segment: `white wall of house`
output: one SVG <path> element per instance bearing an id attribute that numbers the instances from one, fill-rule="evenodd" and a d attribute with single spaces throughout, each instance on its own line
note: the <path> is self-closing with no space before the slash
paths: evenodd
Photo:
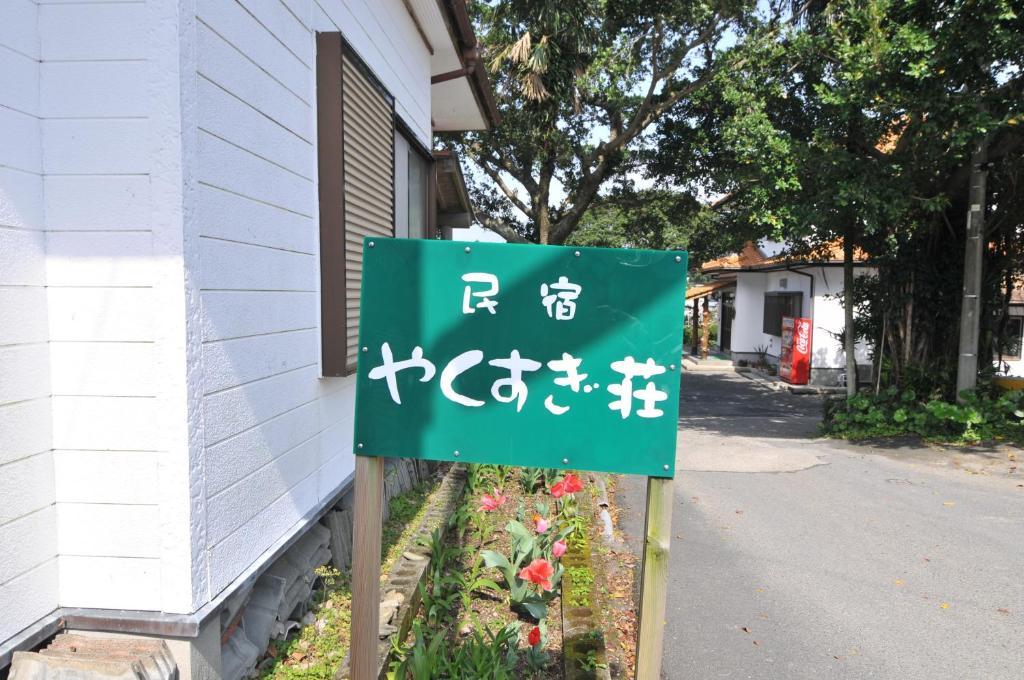
<path id="1" fill-rule="evenodd" d="M 32 0 L 14 0 L 4 3 L 0 25 L 0 500 L 0 643 L 54 609 L 58 600 L 56 516 L 51 426 L 52 420 L 47 312 L 42 127 L 43 111 L 40 100 L 40 44 L 37 27 L 41 10 Z"/>
<path id="2" fill-rule="evenodd" d="M 0 553 L 0 644 L 58 606 L 192 612 L 215 597 L 279 543 L 306 527 L 309 514 L 337 493 L 355 466 L 351 450 L 354 379 L 320 378 L 315 59 L 315 32 L 339 30 L 396 98 L 396 110 L 423 145 L 431 145 L 430 56 L 401 0 L 141 0 L 129 3 L 8 0 L 0 24 L 0 493 L 0 546 L 19 546 Z"/>
<path id="3" fill-rule="evenodd" d="M 1024 358 L 1014 360 L 1010 360 L 1004 359 L 1002 363 L 1007 369 L 1005 375 L 1017 377 L 1024 377 Z M 1024 318 L 1024 305 L 1018 305 L 1015 304 L 1010 306 L 1009 313 L 1010 317 Z M 1003 366 L 996 360 L 993 363 L 997 370 L 1002 370 Z M 1024 337 L 1020 340 L 1024 343 Z"/>
<path id="4" fill-rule="evenodd" d="M 316 31 L 339 31 L 396 99 L 396 112 L 425 146 L 430 146 L 430 56 L 401 0 L 289 0 L 285 2 L 197 0 L 195 121 L 195 151 L 194 220 L 186 224 L 186 242 L 195 242 L 199 256 L 189 269 L 196 282 L 200 332 L 195 337 L 202 366 L 202 387 L 189 407 L 203 442 L 204 559 L 209 580 L 194 593 L 199 600 L 212 599 L 280 540 L 304 528 L 306 516 L 335 495 L 354 468 L 352 449 L 354 378 L 321 378 L 318 363 L 319 331 L 315 52 Z"/>
<path id="5" fill-rule="evenodd" d="M 824 369 L 845 369 L 845 356 L 841 341 L 832 334 L 840 332 L 844 325 L 843 302 L 835 296 L 842 291 L 842 270 L 837 267 L 813 267 L 799 270 L 814 276 L 814 289 L 813 308 L 810 304 L 811 285 L 809 277 L 792 271 L 738 272 L 735 303 L 736 313 L 732 329 L 731 350 L 738 353 L 754 353 L 758 347 L 767 348 L 769 356 L 778 357 L 781 347 L 781 337 L 763 333 L 764 295 L 770 292 L 803 292 L 803 316 L 813 316 L 812 367 Z M 869 363 L 868 347 L 859 342 L 857 349 L 857 360 L 859 364 Z M 867 268 L 855 268 L 855 277 L 869 272 Z"/>

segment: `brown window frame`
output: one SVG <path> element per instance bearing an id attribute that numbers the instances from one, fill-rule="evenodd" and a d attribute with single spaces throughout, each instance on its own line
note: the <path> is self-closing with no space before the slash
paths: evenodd
<path id="1" fill-rule="evenodd" d="M 320 297 L 321 370 L 323 377 L 342 377 L 352 375 L 356 369 L 357 353 L 350 353 L 348 346 L 347 264 L 345 202 L 345 138 L 343 61 L 348 60 L 389 103 L 391 116 L 391 173 L 394 174 L 394 135 L 396 122 L 395 99 L 339 32 L 316 33 L 316 95 L 319 225 Z M 390 209 L 394 218 L 395 187 L 392 180 Z M 390 227 L 394 235 L 394 223 Z"/>

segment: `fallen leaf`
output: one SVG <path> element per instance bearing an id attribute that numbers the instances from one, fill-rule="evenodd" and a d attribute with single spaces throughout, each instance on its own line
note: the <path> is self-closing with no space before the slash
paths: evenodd
<path id="1" fill-rule="evenodd" d="M 900 586 L 904 585 L 904 581 L 901 579 L 898 578 L 894 580 L 894 584 L 897 586 Z"/>
<path id="2" fill-rule="evenodd" d="M 946 501 L 942 504 L 946 507 L 953 507 L 955 506 L 955 502 L 951 501 Z"/>
<path id="3" fill-rule="evenodd" d="M 760 644 L 760 642 L 754 639 L 753 644 L 759 646 Z"/>
<path id="4" fill-rule="evenodd" d="M 745 626 L 740 629 L 744 632 L 749 634 L 751 632 L 749 628 Z"/>
<path id="5" fill-rule="evenodd" d="M 950 604 L 945 602 L 944 602 L 939 605 L 941 609 L 946 610 L 950 608 Z"/>
<path id="6" fill-rule="evenodd" d="M 1002 614 L 1009 615 L 1010 613 L 1009 609 L 1003 608 L 999 608 L 998 607 L 997 612 Z"/>
<path id="7" fill-rule="evenodd" d="M 765 592 L 764 591 L 764 589 L 760 587 L 759 587 L 754 590 L 759 593 Z"/>
<path id="8" fill-rule="evenodd" d="M 739 514 L 739 515 L 743 514 L 743 511 L 741 510 L 737 510 L 736 509 L 735 514 Z"/>

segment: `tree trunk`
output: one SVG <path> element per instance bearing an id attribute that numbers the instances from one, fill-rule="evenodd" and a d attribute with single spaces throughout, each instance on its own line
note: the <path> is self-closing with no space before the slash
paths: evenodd
<path id="1" fill-rule="evenodd" d="M 694 356 L 699 356 L 699 342 L 700 328 L 699 299 L 695 298 L 693 302 L 692 315 L 692 327 L 691 352 Z"/>
<path id="2" fill-rule="evenodd" d="M 710 295 L 703 298 L 703 325 L 701 333 L 700 348 L 700 358 L 707 359 L 709 355 L 710 331 L 710 322 L 711 318 L 709 304 Z"/>
<path id="3" fill-rule="evenodd" d="M 974 390 L 977 386 L 979 329 L 980 325 L 982 269 L 985 242 L 984 229 L 986 190 L 988 137 L 979 141 L 972 153 L 963 281 L 963 291 L 960 324 L 959 351 L 956 388 L 958 402 L 962 392 Z"/>
<path id="4" fill-rule="evenodd" d="M 844 350 L 846 358 L 846 393 L 848 398 L 855 395 L 857 391 L 857 367 L 855 351 L 854 316 L 854 299 L 853 295 L 854 281 L 854 251 L 853 226 L 847 226 L 843 239 L 844 321 L 845 325 L 844 336 Z"/>

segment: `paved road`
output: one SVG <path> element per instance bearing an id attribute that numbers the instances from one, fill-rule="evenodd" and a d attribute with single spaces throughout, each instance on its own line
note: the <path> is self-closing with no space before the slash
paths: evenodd
<path id="1" fill-rule="evenodd" d="M 1024 677 L 1024 486 L 1024 467 L 1012 473 L 1007 450 L 965 454 L 910 446 L 881 449 L 814 438 L 821 410 L 820 398 L 767 391 L 737 375 L 684 373 L 663 677 L 674 680 L 727 678 L 782 679 L 862 678 L 1019 680 Z M 618 487 L 622 526 L 635 548 L 642 533 L 643 478 L 624 477 Z"/>

